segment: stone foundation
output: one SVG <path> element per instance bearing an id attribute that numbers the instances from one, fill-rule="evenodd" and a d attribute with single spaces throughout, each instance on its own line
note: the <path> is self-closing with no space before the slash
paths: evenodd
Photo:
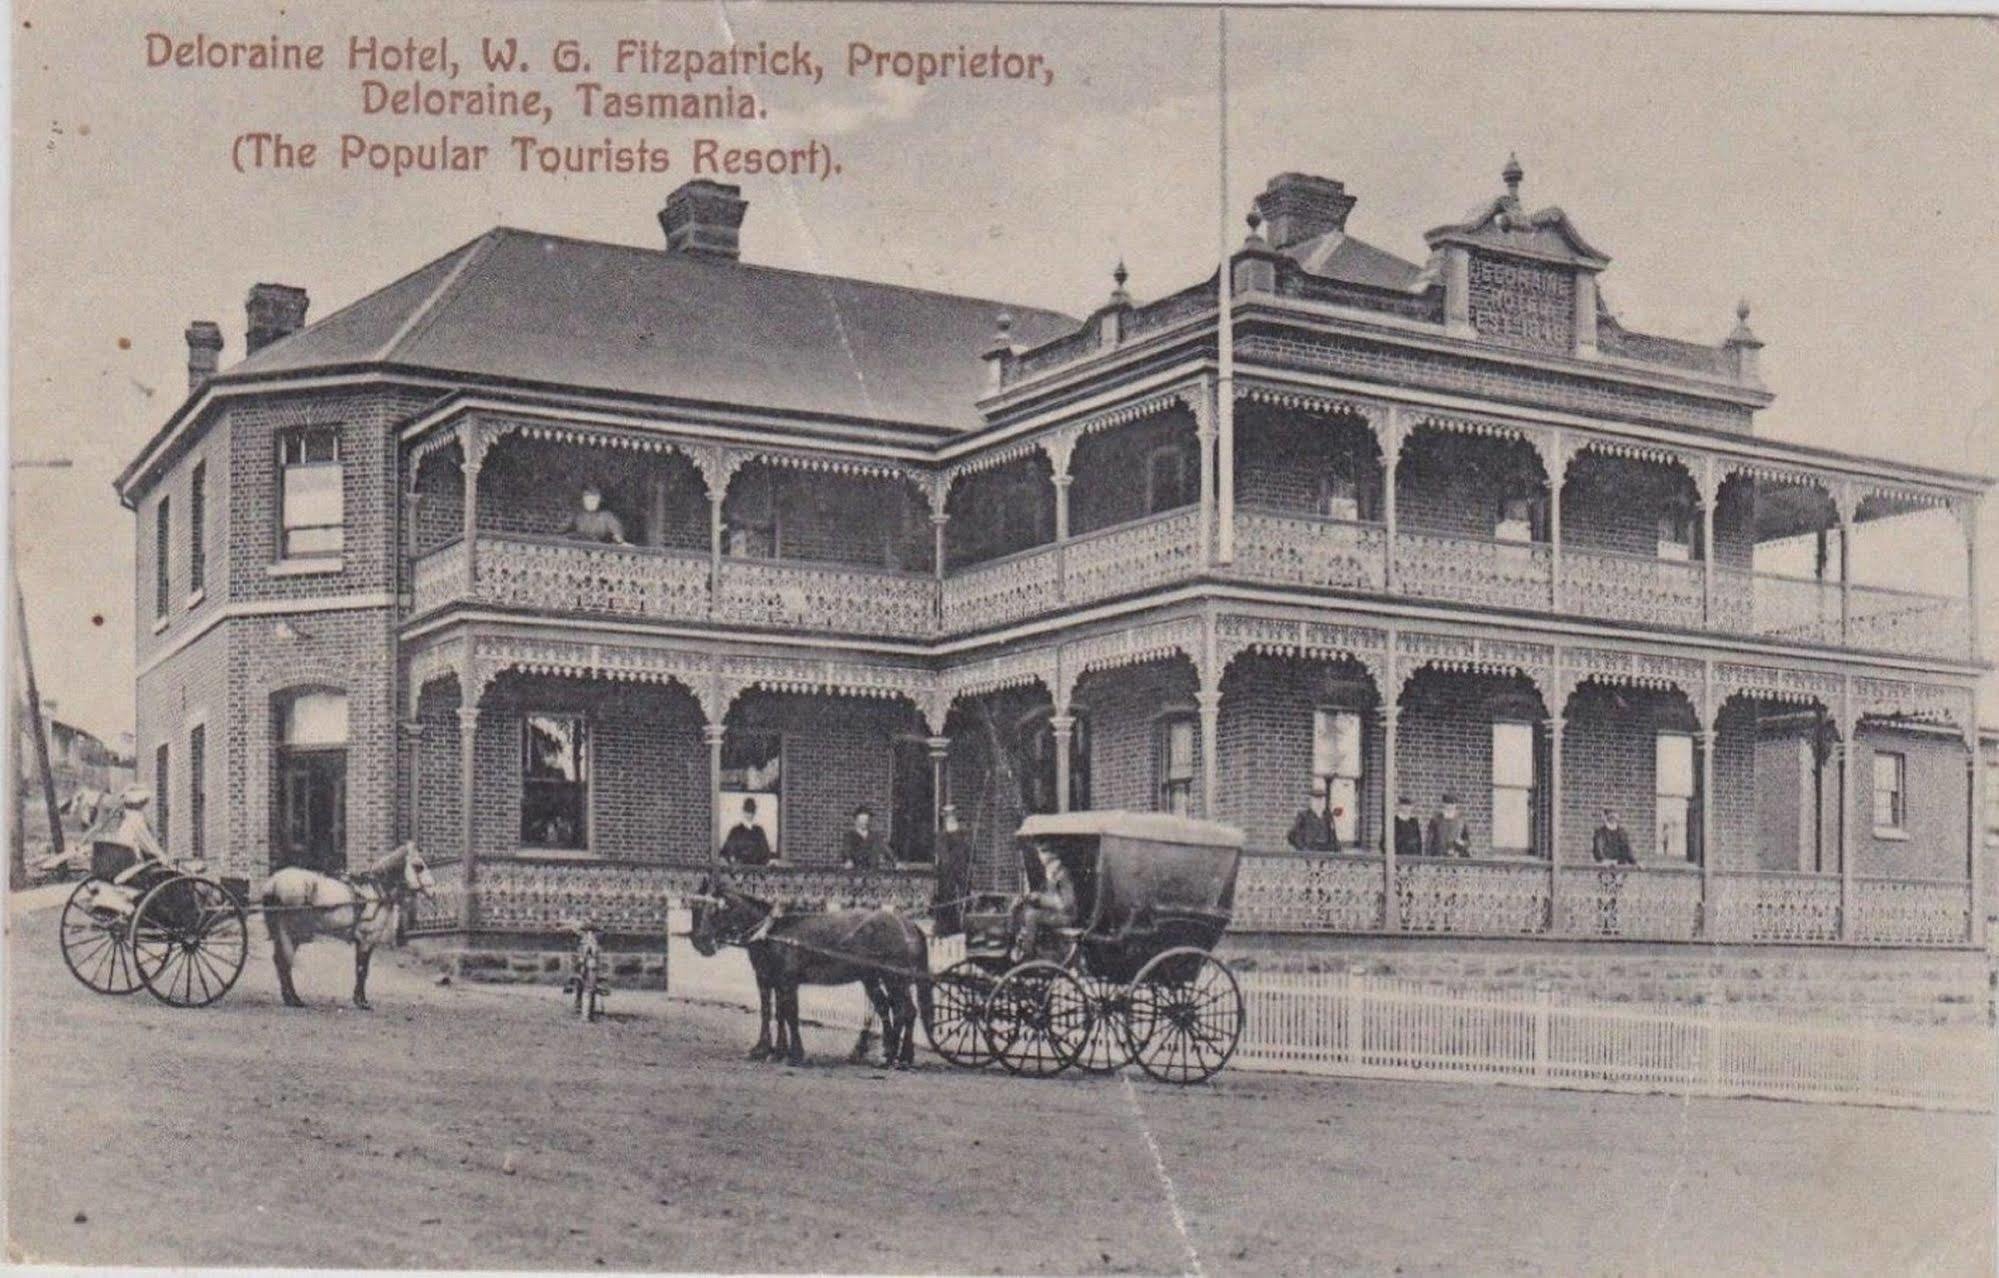
<path id="1" fill-rule="evenodd" d="M 1342 971 L 1349 969 L 1463 990 L 1527 994 L 1544 982 L 1558 993 L 1614 1002 L 1701 1004 L 1715 1002 L 1792 1015 L 1812 1015 L 1909 1024 L 1991 1024 L 1998 987 L 1993 960 L 1981 951 L 1870 948 L 1487 940 L 1455 940 L 1435 937 L 1228 935 L 1218 952 L 1238 970 Z"/>
<path id="2" fill-rule="evenodd" d="M 575 974 L 577 966 L 573 943 L 566 937 L 551 938 L 528 935 L 482 935 L 471 938 L 450 935 L 412 938 L 405 949 L 426 967 L 467 982 L 499 984 L 544 984 L 560 986 Z M 661 936 L 610 936 L 603 939 L 604 974 L 613 989 L 668 989 L 669 958 Z"/>

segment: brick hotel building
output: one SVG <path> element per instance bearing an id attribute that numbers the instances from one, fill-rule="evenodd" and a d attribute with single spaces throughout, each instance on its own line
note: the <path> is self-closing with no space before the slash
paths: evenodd
<path id="1" fill-rule="evenodd" d="M 259 284 L 248 297 L 247 357 L 222 371 L 215 324 L 188 328 L 190 394 L 118 481 L 137 522 L 138 753 L 171 849 L 249 873 L 288 863 L 354 866 L 413 836 L 441 879 L 418 928 L 463 953 L 557 946 L 564 922 L 591 913 L 627 944 L 656 946 L 669 893 L 698 874 L 749 796 L 783 863 L 764 872 L 800 899 L 924 898 L 923 872 L 841 873 L 839 839 L 856 804 L 870 804 L 900 859 L 922 862 L 947 799 L 971 833 L 983 882 L 1011 883 L 1008 835 L 1026 810 L 1160 808 L 1216 817 L 1248 831 L 1237 930 L 1353 945 L 1513 947 L 1507 953 L 1656 953 L 1753 954 L 1762 945 L 1966 953 L 1981 942 L 1975 522 L 1986 479 L 1758 437 L 1752 420 L 1769 402 L 1747 313 L 1713 346 L 1626 329 L 1601 300 L 1608 260 L 1559 209 L 1528 210 L 1512 163 L 1502 189 L 1404 258 L 1346 234 L 1354 199 L 1337 180 L 1285 173 L 1260 193 L 1222 291 L 1214 274 L 1145 302 L 1116 287 L 1086 318 L 743 261 L 739 190 L 696 180 L 666 199 L 661 248 L 637 248 L 499 227 L 312 325 L 301 289 Z M 1856 528 L 1910 516 L 1946 521 L 1963 588 L 1934 596 L 1856 582 Z M 1449 792 L 1464 808 L 1470 856 L 1398 855 L 1389 835 L 1398 794 L 1427 818 Z M 1294 852 L 1285 837 L 1298 810 L 1330 793 L 1343 851 Z M 629 545 L 566 534 L 585 486 L 597 487 Z M 1594 864 L 1591 835 L 1606 806 L 1622 814 L 1640 865 Z"/>

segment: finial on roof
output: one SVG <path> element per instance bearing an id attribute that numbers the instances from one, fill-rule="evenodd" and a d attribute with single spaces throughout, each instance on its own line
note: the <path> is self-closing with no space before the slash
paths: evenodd
<path id="1" fill-rule="evenodd" d="M 1748 322 L 1751 309 L 1747 298 L 1739 300 L 1736 310 L 1738 322 L 1726 340 L 1725 345 L 1734 346 L 1750 346 L 1759 347 L 1763 345 L 1750 328 Z"/>
<path id="2" fill-rule="evenodd" d="M 998 314 L 996 319 L 997 329 L 997 334 L 1002 337 L 1010 336 L 1014 319 L 1009 310 L 1002 309 Z"/>
<path id="3" fill-rule="evenodd" d="M 1517 199 L 1521 182 L 1524 176 L 1524 172 L 1517 158 L 1517 153 L 1511 152 L 1502 173 L 1502 177 L 1510 197 Z"/>
<path id="4" fill-rule="evenodd" d="M 1132 299 L 1124 286 L 1130 275 L 1124 263 L 1120 257 L 1112 273 L 1115 286 L 1110 299 L 1112 305 L 1121 306 L 1128 305 Z"/>
<path id="5" fill-rule="evenodd" d="M 1263 220 L 1262 215 L 1253 206 L 1246 219 L 1249 229 L 1249 233 L 1244 242 L 1244 249 L 1265 249 L 1267 245 L 1262 236 L 1260 230 Z"/>

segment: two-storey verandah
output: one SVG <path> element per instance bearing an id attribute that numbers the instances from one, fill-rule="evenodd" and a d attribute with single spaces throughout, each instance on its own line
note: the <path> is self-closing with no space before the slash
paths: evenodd
<path id="1" fill-rule="evenodd" d="M 1277 927 L 1303 916 L 1288 907 L 1259 916 L 1258 883 L 1277 901 L 1298 882 L 1349 905 L 1315 914 L 1316 926 L 1517 933 L 1862 937 L 1885 928 L 1917 940 L 1969 935 L 1969 874 L 1925 836 L 1932 873 L 1877 875 L 1853 840 L 1857 760 L 1839 748 L 1868 723 L 1942 718 L 1969 685 L 1971 664 L 1926 652 L 1958 650 L 1970 626 L 1885 629 L 1870 643 L 1852 623 L 1866 588 L 1814 577 L 1803 627 L 1789 605 L 1756 608 L 1767 578 L 1788 599 L 1799 580 L 1754 571 L 1755 541 L 1931 504 L 1954 507 L 1968 527 L 1972 498 L 1956 488 L 1792 457 L 1772 460 L 1756 441 L 1630 439 L 1615 432 L 1288 386 L 1239 372 L 1231 399 L 1229 465 L 1222 465 L 1214 381 L 1199 377 L 945 459 L 682 437 L 638 423 L 570 424 L 535 414 L 469 416 L 409 448 L 412 622 L 426 632 L 454 610 L 534 618 L 562 633 L 639 625 L 700 634 L 722 654 L 759 641 L 809 642 L 900 663 L 941 710 L 878 732 L 885 753 L 949 755 L 948 793 L 974 823 L 994 877 L 1009 871 L 996 845 L 1020 810 L 1068 799 L 1101 807 L 1191 804 L 1245 824 L 1259 850 L 1279 851 L 1283 827 L 1319 781 L 1311 761 L 1279 767 L 1228 742 L 1261 742 L 1273 702 L 1308 743 L 1321 710 L 1358 718 L 1360 749 L 1353 854 L 1283 859 L 1246 877 L 1246 918 Z M 1219 665 L 1123 660 L 1147 649 L 1120 619 L 1146 598 L 1169 601 L 1218 596 L 1300 609 L 1299 624 L 1395 626 L 1395 647 L 1451 619 L 1450 641 L 1502 647 L 1507 626 L 1563 629 L 1661 668 L 1610 673 L 1547 656 L 1538 666 L 1405 654 L 1394 698 L 1357 650 L 1241 651 Z M 1386 795 L 1416 788 L 1424 815 L 1447 785 L 1463 791 L 1488 864 L 1398 861 L 1384 846 Z M 1756 755 L 1811 759 L 1811 837 L 1773 844 L 1731 782 Z M 1661 798 L 1685 803 L 1677 868 L 1654 855 L 1644 873 L 1563 869 L 1587 858 L 1587 837 L 1606 798 L 1649 840 Z M 572 487 L 602 474 L 635 546 L 581 543 L 560 534 Z M 1619 745 L 1641 786 L 1608 796 L 1587 786 L 1601 724 L 1636 724 Z M 1531 743 L 1522 794 L 1494 798 L 1495 722 Z M 1685 737 L 1696 781 L 1670 795 L 1650 775 L 1661 730 Z M 1076 632 L 1081 653 L 1063 678 L 1025 677 L 1036 635 Z M 1433 752 L 1469 762 L 1472 773 L 1412 786 Z M 1526 811 L 1526 839 L 1493 839 L 1492 806 Z M 1015 672 L 983 688 L 953 683 L 965 659 Z M 1709 672 L 1719 666 L 1768 672 L 1717 698 Z M 1934 596 L 1915 606 L 1968 620 L 1966 600 Z M 687 838 L 659 864 L 700 862 L 700 839 Z M 597 850 L 562 849 L 559 874 L 574 875 Z M 424 730 L 433 769 L 449 732 Z M 890 788 L 878 810 L 917 811 Z M 831 858 L 826 839 L 791 859 Z M 1207 772 L 1230 781 L 1211 802 Z"/>

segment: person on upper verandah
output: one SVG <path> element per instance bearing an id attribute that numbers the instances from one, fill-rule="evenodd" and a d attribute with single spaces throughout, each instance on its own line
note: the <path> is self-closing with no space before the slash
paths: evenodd
<path id="1" fill-rule="evenodd" d="M 581 509 L 573 514 L 563 530 L 566 535 L 589 541 L 620 545 L 628 544 L 621 521 L 615 514 L 602 508 L 602 493 L 595 485 L 584 487 L 581 496 Z"/>
<path id="2" fill-rule="evenodd" d="M 1297 814 L 1288 836 L 1288 843 L 1294 850 L 1316 852 L 1339 852 L 1340 845 L 1334 819 L 1337 814 L 1331 809 L 1331 798 L 1329 794 L 1318 796 Z"/>
<path id="3" fill-rule="evenodd" d="M 1415 814 L 1413 801 L 1405 795 L 1398 797 L 1393 826 L 1394 851 L 1398 857 L 1411 857 L 1424 855 L 1424 835 L 1421 819 Z"/>
<path id="4" fill-rule="evenodd" d="M 1430 819 L 1425 846 L 1426 855 L 1437 857 L 1470 857 L 1470 835 L 1468 825 L 1458 805 L 1457 797 L 1452 792 L 1442 795 L 1442 804 L 1439 811 Z"/>
<path id="5" fill-rule="evenodd" d="M 760 866 L 769 864 L 773 859 L 773 851 L 766 835 L 756 819 L 757 808 L 755 799 L 747 797 L 743 801 L 740 821 L 729 830 L 720 848 L 720 859 L 726 863 L 747 866 Z"/>
<path id="6" fill-rule="evenodd" d="M 1638 865 L 1627 831 L 1620 824 L 1617 812 L 1613 809 L 1606 808 L 1603 813 L 1603 820 L 1594 833 L 1592 843 L 1592 857 L 1596 863 Z"/>
<path id="7" fill-rule="evenodd" d="M 1067 867 L 1053 851 L 1037 849 L 1044 883 L 1039 891 L 1029 893 L 1023 898 L 1017 956 L 1023 960 L 1038 956 L 1043 936 L 1049 929 L 1073 926 L 1077 918 L 1078 903 L 1075 885 Z"/>
<path id="8" fill-rule="evenodd" d="M 843 857 L 846 868 L 860 870 L 893 869 L 894 864 L 893 856 L 872 824 L 872 809 L 862 804 L 854 810 L 852 827 L 845 833 L 843 841 Z"/>

